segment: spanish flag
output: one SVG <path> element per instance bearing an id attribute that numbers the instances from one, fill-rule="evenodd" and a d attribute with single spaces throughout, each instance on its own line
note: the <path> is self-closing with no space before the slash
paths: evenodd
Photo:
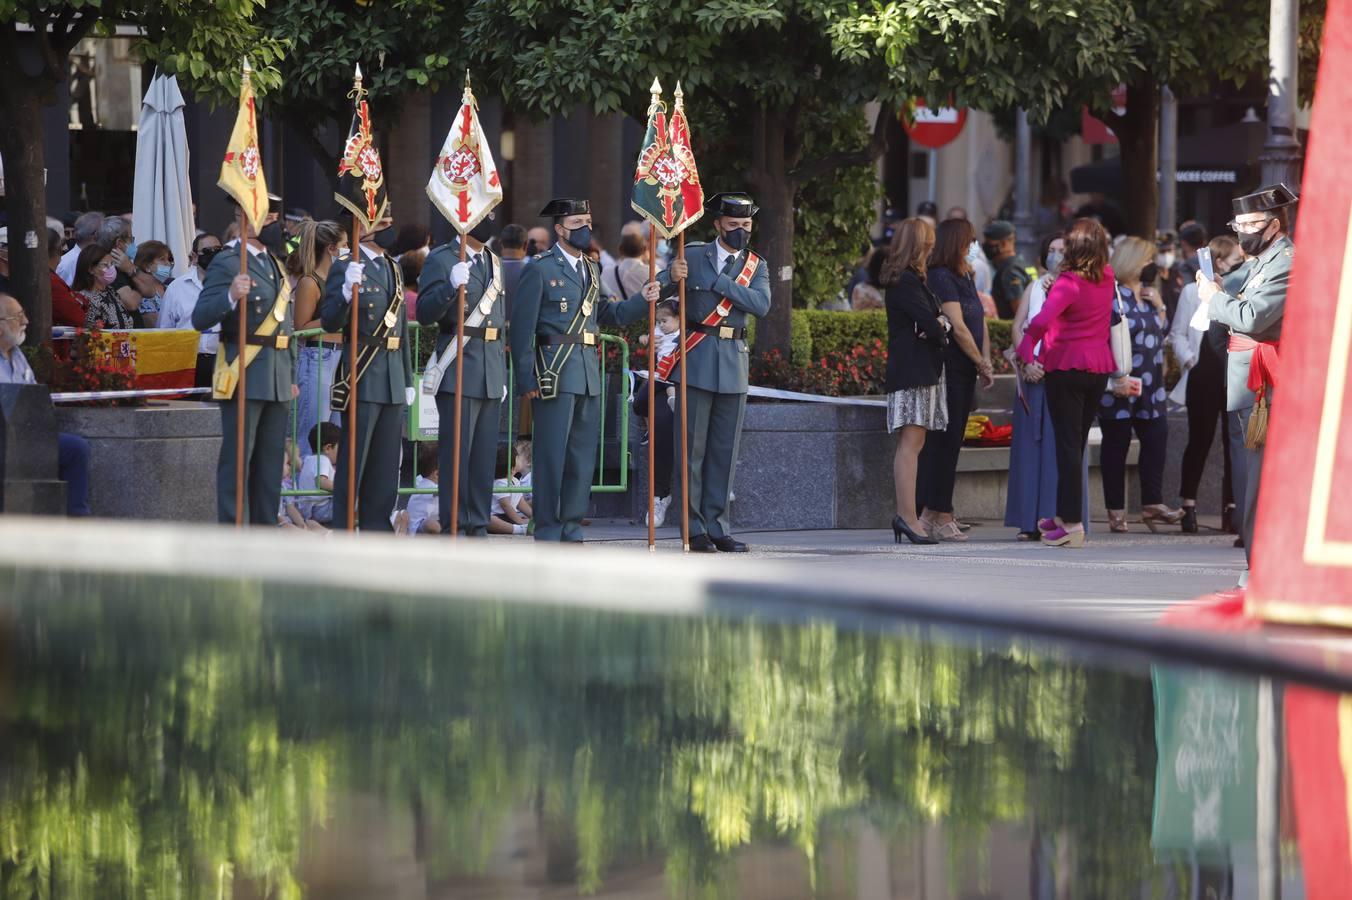
<path id="1" fill-rule="evenodd" d="M 258 144 L 258 134 L 255 98 L 251 84 L 251 69 L 246 58 L 243 65 L 239 108 L 236 120 L 222 165 L 218 186 L 236 200 L 247 217 L 254 234 L 260 232 L 269 209 L 269 199 Z"/>

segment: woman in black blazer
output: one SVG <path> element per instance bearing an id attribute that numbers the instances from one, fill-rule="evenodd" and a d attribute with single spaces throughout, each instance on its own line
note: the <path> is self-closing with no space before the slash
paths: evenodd
<path id="1" fill-rule="evenodd" d="M 934 228 L 921 218 L 908 218 L 898 225 L 882 271 L 889 336 L 886 387 L 888 391 L 888 433 L 900 432 L 893 463 L 897 513 L 892 521 L 895 539 L 899 544 L 904 536 L 914 544 L 934 544 L 917 516 L 916 487 L 918 460 L 928 431 L 944 431 L 947 427 L 947 406 L 943 373 L 948 324 L 941 312 L 941 305 L 925 283 L 927 262 L 935 242 Z"/>

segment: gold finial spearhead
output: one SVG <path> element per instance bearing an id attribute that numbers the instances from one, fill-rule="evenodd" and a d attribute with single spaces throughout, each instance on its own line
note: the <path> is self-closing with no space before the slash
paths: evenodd
<path id="1" fill-rule="evenodd" d="M 650 88 L 650 93 L 655 97 L 660 97 L 662 90 L 659 79 L 656 76 Z"/>
<path id="2" fill-rule="evenodd" d="M 684 96 L 681 82 L 678 80 L 674 94 L 675 101 L 675 105 L 679 108 L 683 106 L 683 98 Z"/>
<path id="3" fill-rule="evenodd" d="M 355 66 L 354 79 L 356 83 L 360 84 L 363 79 L 363 75 L 358 62 Z"/>

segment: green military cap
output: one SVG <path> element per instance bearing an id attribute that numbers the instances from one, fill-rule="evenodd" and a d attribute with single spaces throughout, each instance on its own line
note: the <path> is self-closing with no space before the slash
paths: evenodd
<path id="1" fill-rule="evenodd" d="M 983 230 L 983 236 L 986 241 L 999 241 L 1015 236 L 1015 229 L 1013 224 L 1006 220 L 1000 220 L 996 219 L 987 224 Z"/>

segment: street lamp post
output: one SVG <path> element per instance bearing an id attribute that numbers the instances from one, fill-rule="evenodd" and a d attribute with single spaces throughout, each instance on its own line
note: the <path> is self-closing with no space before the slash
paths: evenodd
<path id="1" fill-rule="evenodd" d="M 1161 98 L 1159 146 L 1159 195 L 1158 228 L 1163 231 L 1172 231 L 1177 225 L 1177 127 L 1178 123 L 1177 100 L 1166 84 L 1162 89 Z"/>
<path id="2" fill-rule="evenodd" d="M 1016 230 L 1016 250 L 1027 261 L 1037 256 L 1038 236 L 1035 232 L 1035 222 L 1032 211 L 1032 188 L 1031 129 L 1026 110 L 1020 107 L 1016 112 L 1014 213 L 1012 223 Z"/>
<path id="3" fill-rule="evenodd" d="M 1296 133 L 1296 108 L 1298 93 L 1298 58 L 1297 41 L 1299 18 L 1299 0 L 1270 0 L 1270 76 L 1268 84 L 1267 136 L 1260 159 L 1263 184 L 1285 183 L 1294 189 L 1299 187 L 1302 152 Z"/>

